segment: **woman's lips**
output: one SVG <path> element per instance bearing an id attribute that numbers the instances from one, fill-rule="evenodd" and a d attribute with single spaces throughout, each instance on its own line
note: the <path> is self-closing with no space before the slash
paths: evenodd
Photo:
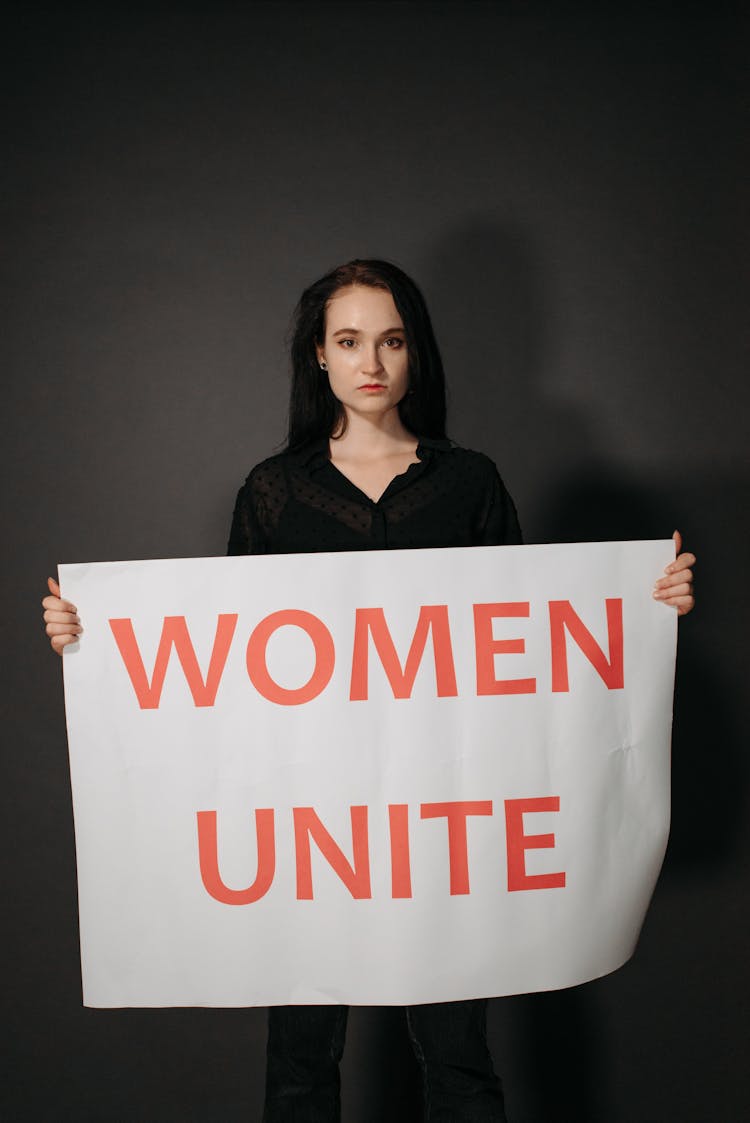
<path id="1" fill-rule="evenodd" d="M 387 389 L 386 388 L 385 384 L 372 383 L 370 384 L 365 384 L 359 387 L 360 390 L 368 392 L 375 392 Z"/>

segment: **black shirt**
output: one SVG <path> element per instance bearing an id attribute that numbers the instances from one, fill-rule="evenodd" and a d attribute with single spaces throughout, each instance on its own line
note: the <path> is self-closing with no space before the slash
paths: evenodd
<path id="1" fill-rule="evenodd" d="M 229 555 L 280 553 L 299 553 L 513 544 L 522 542 L 515 508 L 493 462 L 482 454 L 454 446 L 447 440 L 423 439 L 417 445 L 418 462 L 393 479 L 377 503 L 369 498 L 335 467 L 328 457 L 327 439 L 298 451 L 281 453 L 256 465 L 237 495 L 228 548 Z"/>

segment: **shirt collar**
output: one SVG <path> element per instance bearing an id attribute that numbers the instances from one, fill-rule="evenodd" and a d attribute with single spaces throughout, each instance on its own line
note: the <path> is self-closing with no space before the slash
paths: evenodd
<path id="1" fill-rule="evenodd" d="M 296 449 L 290 450 L 288 454 L 291 461 L 299 466 L 305 466 L 318 465 L 328 460 L 328 440 L 324 438 L 313 441 L 310 441 Z"/>
<path id="2" fill-rule="evenodd" d="M 287 454 L 296 465 L 308 467 L 317 467 L 329 461 L 329 450 L 328 439 L 322 438 L 317 440 L 309 442 L 297 449 L 291 451 Z M 453 447 L 451 441 L 446 438 L 439 438 L 419 437 L 416 453 L 419 459 L 424 459 L 424 453 L 431 454 L 435 452 L 448 451 Z"/>
<path id="3" fill-rule="evenodd" d="M 448 451 L 453 447 L 452 442 L 447 438 L 434 438 L 422 437 L 418 439 L 418 448 L 417 450 L 418 456 L 421 449 L 433 451 Z"/>

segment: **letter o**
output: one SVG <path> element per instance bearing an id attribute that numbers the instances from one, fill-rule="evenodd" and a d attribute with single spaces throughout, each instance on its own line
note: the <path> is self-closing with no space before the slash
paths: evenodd
<path id="1" fill-rule="evenodd" d="M 335 663 L 335 650 L 332 636 L 321 620 L 313 614 L 302 610 L 288 609 L 270 614 L 259 623 L 251 634 L 247 647 L 246 662 L 249 677 L 256 690 L 268 700 L 280 705 L 300 705 L 313 700 L 326 688 L 332 676 Z M 274 681 L 268 671 L 266 659 L 267 645 L 274 632 L 284 626 L 296 626 L 305 631 L 312 641 L 315 649 L 315 667 L 312 675 L 306 684 L 296 689 L 286 689 Z"/>

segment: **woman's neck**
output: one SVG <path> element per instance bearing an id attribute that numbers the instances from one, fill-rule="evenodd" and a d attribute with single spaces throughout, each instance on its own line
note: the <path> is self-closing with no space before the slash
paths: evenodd
<path id="1" fill-rule="evenodd" d="M 364 461 L 376 460 L 386 456 L 415 451 L 417 444 L 417 438 L 408 431 L 401 421 L 398 410 L 394 409 L 378 417 L 367 417 L 351 412 L 347 412 L 347 423 L 343 435 L 331 437 L 331 450 L 336 459 L 348 459 Z"/>

